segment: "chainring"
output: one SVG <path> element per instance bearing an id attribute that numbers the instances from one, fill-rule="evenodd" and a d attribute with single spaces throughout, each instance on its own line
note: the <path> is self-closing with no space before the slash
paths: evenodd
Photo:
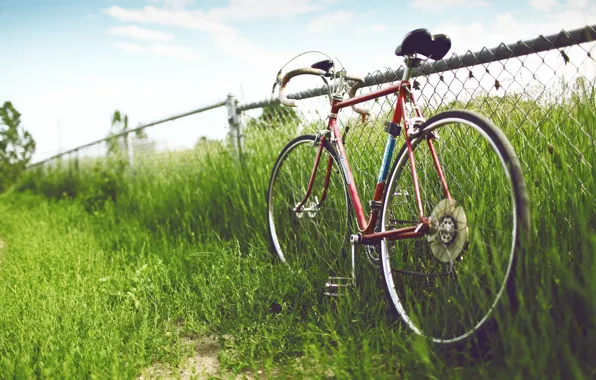
<path id="1" fill-rule="evenodd" d="M 380 266 L 380 245 L 365 245 L 364 248 L 367 261 L 370 265 L 376 268 Z"/>

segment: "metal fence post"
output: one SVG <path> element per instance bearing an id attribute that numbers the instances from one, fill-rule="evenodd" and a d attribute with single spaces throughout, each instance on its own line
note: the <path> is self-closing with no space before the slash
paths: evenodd
<path id="1" fill-rule="evenodd" d="M 128 158 L 128 162 L 131 169 L 134 167 L 134 160 L 133 139 L 133 134 L 129 132 L 126 136 L 126 142 Z"/>
<path id="2" fill-rule="evenodd" d="M 73 152 L 71 152 L 68 156 L 68 168 L 69 176 L 71 177 L 73 176 L 74 166 Z"/>
<path id="3" fill-rule="evenodd" d="M 232 148 L 235 152 L 236 156 L 239 158 L 242 153 L 243 148 L 243 144 L 242 127 L 241 122 L 240 113 L 237 108 L 238 102 L 235 96 L 231 93 L 227 95 L 226 103 L 226 107 L 228 111 L 229 135 Z"/>
<path id="4" fill-rule="evenodd" d="M 79 151 L 78 149 L 74 152 L 75 154 L 75 156 L 74 163 L 75 170 L 78 174 L 79 170 Z"/>

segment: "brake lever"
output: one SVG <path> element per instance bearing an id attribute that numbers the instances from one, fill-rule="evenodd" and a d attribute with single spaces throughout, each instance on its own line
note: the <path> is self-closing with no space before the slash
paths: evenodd
<path id="1" fill-rule="evenodd" d="M 275 90 L 276 86 L 281 85 L 283 67 L 278 71 L 276 78 L 276 80 L 273 84 L 272 89 L 271 96 L 270 100 L 273 101 L 275 93 Z"/>
<path id="2" fill-rule="evenodd" d="M 277 82 L 274 82 L 272 88 L 271 94 L 270 101 L 273 102 L 275 91 L 275 89 L 278 84 Z"/>

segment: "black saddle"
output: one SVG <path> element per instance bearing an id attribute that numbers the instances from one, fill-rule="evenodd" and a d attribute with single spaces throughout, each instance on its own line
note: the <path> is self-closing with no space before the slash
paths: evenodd
<path id="1" fill-rule="evenodd" d="M 411 31 L 407 34 L 400 45 L 396 48 L 395 53 L 398 56 L 406 56 L 418 54 L 434 60 L 439 60 L 443 58 L 451 48 L 451 40 L 446 34 L 439 34 L 433 35 L 426 29 L 422 28 Z"/>
<path id="2" fill-rule="evenodd" d="M 310 66 L 313 68 L 320 69 L 326 72 L 329 72 L 331 68 L 332 68 L 334 64 L 333 61 L 329 60 L 322 60 L 324 61 L 317 62 L 314 64 Z"/>

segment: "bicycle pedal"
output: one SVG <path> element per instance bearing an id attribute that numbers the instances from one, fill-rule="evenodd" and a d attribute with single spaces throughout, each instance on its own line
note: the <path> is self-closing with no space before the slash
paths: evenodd
<path id="1" fill-rule="evenodd" d="M 354 286 L 354 282 L 353 278 L 349 277 L 329 277 L 328 281 L 325 285 L 325 290 L 326 290 L 324 294 L 328 296 L 336 296 L 343 295 L 339 291 L 340 288 L 346 288 Z"/>

